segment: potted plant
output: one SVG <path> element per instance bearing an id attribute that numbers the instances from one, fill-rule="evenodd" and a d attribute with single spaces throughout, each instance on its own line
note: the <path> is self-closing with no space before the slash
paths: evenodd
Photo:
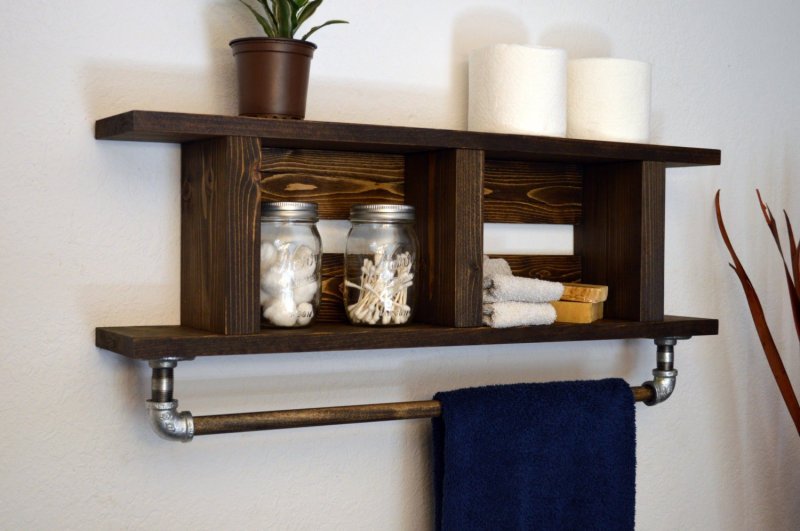
<path id="1" fill-rule="evenodd" d="M 263 29 L 267 37 L 253 37 L 236 39 L 230 42 L 237 66 L 240 115 L 275 118 L 304 119 L 310 66 L 316 45 L 306 40 L 321 27 L 333 24 L 348 23 L 342 20 L 331 20 L 312 28 L 299 39 L 294 38 L 298 29 L 312 17 L 324 0 L 258 0 L 263 13 L 243 0 L 239 0 L 251 12 Z"/>

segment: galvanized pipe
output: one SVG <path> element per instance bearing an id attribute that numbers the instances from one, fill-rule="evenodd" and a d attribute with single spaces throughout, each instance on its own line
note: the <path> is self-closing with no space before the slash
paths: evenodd
<path id="1" fill-rule="evenodd" d="M 195 433 L 193 419 L 190 412 L 178 412 L 178 401 L 173 399 L 174 377 L 173 371 L 179 359 L 150 360 L 150 365 L 152 369 L 151 388 L 151 399 L 147 401 L 147 406 L 151 427 L 157 435 L 167 440 L 186 442 L 191 441 Z"/>
<path id="2" fill-rule="evenodd" d="M 152 399 L 147 401 L 151 424 L 155 432 L 162 438 L 187 442 L 197 435 L 205 435 L 302 427 L 437 417 L 441 415 L 441 402 L 434 400 L 315 408 L 199 416 L 195 417 L 188 411 L 178 412 L 178 401 L 173 399 L 174 371 L 178 358 L 150 361 L 153 370 L 152 385 Z M 654 379 L 639 386 L 630 387 L 634 400 L 649 405 L 655 405 L 669 398 L 674 389 L 677 372 L 673 367 L 674 357 L 674 346 L 679 338 L 661 338 L 655 340 L 657 347 L 657 369 L 653 370 Z"/>
<path id="3" fill-rule="evenodd" d="M 673 366 L 674 362 L 674 347 L 679 338 L 674 337 L 658 338 L 654 340 L 657 347 L 657 368 L 652 371 L 653 376 L 653 380 L 644 383 L 643 386 L 653 389 L 653 397 L 649 400 L 645 401 L 645 405 L 652 406 L 658 404 L 668 399 L 674 391 L 678 372 Z"/>
<path id="4" fill-rule="evenodd" d="M 173 368 L 157 368 L 153 368 L 151 383 L 151 400 L 155 402 L 171 402 L 173 399 L 173 389 L 174 383 Z"/>
<path id="5" fill-rule="evenodd" d="M 343 406 L 231 414 L 200 416 L 194 417 L 194 435 L 205 435 L 304 427 L 384 421 L 441 417 L 441 403 L 436 400 L 420 401 Z M 647 387 L 630 387 L 636 401 L 647 401 L 654 397 L 653 390 Z"/>

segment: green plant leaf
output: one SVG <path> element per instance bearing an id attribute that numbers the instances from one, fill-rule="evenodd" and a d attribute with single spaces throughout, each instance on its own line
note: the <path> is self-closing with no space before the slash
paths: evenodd
<path id="1" fill-rule="evenodd" d="M 297 25 L 298 28 L 310 18 L 320 6 L 324 0 L 313 0 L 304 7 L 299 13 Z"/>
<path id="2" fill-rule="evenodd" d="M 302 40 L 307 40 L 309 36 L 318 30 L 326 26 L 334 24 L 348 24 L 348 21 L 340 20 L 330 20 L 322 24 L 313 28 L 307 33 L 302 37 Z"/>
<path id="3" fill-rule="evenodd" d="M 275 17 L 277 22 L 278 36 L 285 38 L 293 38 L 296 28 L 292 23 L 292 14 L 294 6 L 291 0 L 275 0 Z"/>
<path id="4" fill-rule="evenodd" d="M 299 26 L 297 21 L 298 17 L 298 9 L 299 9 L 294 0 L 290 0 L 289 3 L 291 15 L 291 20 L 292 34 L 293 36 Z"/>
<path id="5" fill-rule="evenodd" d="M 293 0 L 295 5 L 299 9 L 303 7 L 307 4 L 308 4 L 308 0 Z"/>
<path id="6" fill-rule="evenodd" d="M 262 27 L 266 35 L 271 37 L 275 36 L 275 28 L 268 19 L 263 16 L 247 3 L 243 0 L 239 0 L 243 5 L 247 7 Z"/>
<path id="7" fill-rule="evenodd" d="M 275 18 L 274 12 L 271 6 L 272 0 L 259 0 L 264 9 L 264 10 L 272 24 L 273 28 L 277 28 L 277 22 Z"/>

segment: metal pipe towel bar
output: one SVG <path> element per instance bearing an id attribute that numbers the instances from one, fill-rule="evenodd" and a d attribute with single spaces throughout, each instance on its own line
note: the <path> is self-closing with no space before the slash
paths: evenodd
<path id="1" fill-rule="evenodd" d="M 179 360 L 172 359 L 150 361 L 153 370 L 152 385 L 152 399 L 148 401 L 152 426 L 158 435 L 166 439 L 187 442 L 197 435 L 203 435 L 329 425 L 438 417 L 441 413 L 441 402 L 434 400 L 344 406 L 199 416 L 192 416 L 190 412 L 178 412 L 178 400 L 173 399 L 173 370 Z M 653 370 L 653 380 L 631 388 L 635 400 L 651 406 L 668 399 L 674 389 L 677 372 L 673 367 L 674 357 L 674 346 L 679 338 L 660 338 L 655 340 L 657 347 L 657 368 Z"/>
<path id="2" fill-rule="evenodd" d="M 329 407 L 274 411 L 200 416 L 194 417 L 194 435 L 205 435 L 240 432 L 356 423 L 441 417 L 441 403 L 436 400 L 418 401 Z M 630 387 L 636 401 L 646 402 L 654 398 L 654 390 L 644 386 Z"/>

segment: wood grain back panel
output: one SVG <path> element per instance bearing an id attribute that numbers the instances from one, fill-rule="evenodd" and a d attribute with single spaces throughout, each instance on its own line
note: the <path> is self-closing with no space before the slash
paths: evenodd
<path id="1" fill-rule="evenodd" d="M 638 321 L 652 321 L 663 319 L 664 281 L 664 227 L 665 165 L 659 162 L 637 162 L 587 166 L 584 192 L 585 222 L 576 232 L 575 250 L 583 257 L 584 282 L 609 286 L 609 298 L 605 306 L 606 317 Z"/>
<path id="2" fill-rule="evenodd" d="M 485 222 L 508 223 L 523 223 L 580 224 L 582 216 L 582 166 L 575 164 L 559 164 L 492 160 L 485 161 L 483 199 L 484 197 L 483 213 Z"/>
<path id="3" fill-rule="evenodd" d="M 576 255 L 491 255 L 492 258 L 503 258 L 508 262 L 515 276 L 534 278 L 558 282 L 580 282 L 582 277 L 581 268 L 581 257 Z"/>
<path id="4" fill-rule="evenodd" d="M 349 208 L 354 204 L 365 203 L 403 203 L 404 173 L 404 156 L 393 154 L 264 148 L 262 152 L 260 185 L 262 201 L 308 201 L 318 203 L 321 219 L 349 219 Z"/>
<path id="5" fill-rule="evenodd" d="M 320 306 L 317 318 L 317 322 L 347 322 L 347 318 L 345 312 L 343 298 L 344 294 L 343 290 L 344 278 L 344 257 L 342 254 L 324 253 L 322 261 L 322 294 Z"/>

